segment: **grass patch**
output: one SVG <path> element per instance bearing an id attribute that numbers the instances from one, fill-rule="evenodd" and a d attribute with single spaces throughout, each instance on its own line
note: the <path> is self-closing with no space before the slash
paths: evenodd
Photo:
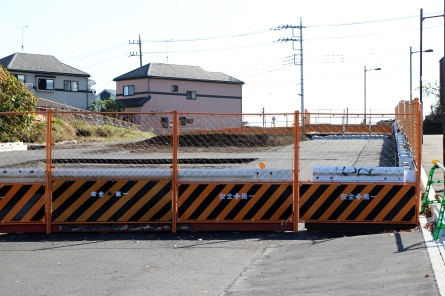
<path id="1" fill-rule="evenodd" d="M 52 126 L 52 142 L 55 143 L 66 141 L 89 142 L 107 142 L 121 140 L 125 140 L 143 138 L 149 138 L 155 136 L 155 134 L 150 132 L 143 132 L 138 130 L 112 126 L 110 125 L 92 125 L 79 121 L 75 121 L 69 122 L 60 118 L 54 118 Z M 32 143 L 47 143 L 47 122 L 37 122 L 32 125 L 30 135 L 26 141 Z"/>

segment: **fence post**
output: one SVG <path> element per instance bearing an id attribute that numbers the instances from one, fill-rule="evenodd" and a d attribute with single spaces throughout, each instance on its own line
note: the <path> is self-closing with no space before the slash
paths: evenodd
<path id="1" fill-rule="evenodd" d="M 298 111 L 296 111 L 294 117 L 294 148 L 293 179 L 293 186 L 292 184 L 293 192 L 293 222 L 294 220 L 293 228 L 293 232 L 298 232 L 299 214 L 299 145 L 300 139 L 299 116 L 300 116 Z"/>
<path id="2" fill-rule="evenodd" d="M 51 109 L 48 108 L 46 118 L 47 116 L 47 122 L 46 141 L 47 145 L 46 146 L 46 167 L 45 190 L 45 208 L 46 230 L 46 234 L 51 234 L 52 206 L 52 151 L 53 147 L 52 134 L 52 116 Z"/>
<path id="3" fill-rule="evenodd" d="M 178 186 L 179 188 L 177 175 L 178 171 L 178 141 L 179 137 L 178 132 L 178 112 L 176 109 L 173 113 L 173 122 L 172 145 L 172 154 L 173 152 L 172 161 L 172 178 L 173 176 L 172 185 L 172 233 L 176 233 L 177 212 L 177 208 Z"/>
<path id="4" fill-rule="evenodd" d="M 417 120 L 416 129 L 416 140 L 415 138 L 417 149 L 416 148 L 417 168 L 417 175 L 416 194 L 417 198 L 416 203 L 416 209 L 421 203 L 421 180 L 422 158 L 422 154 L 423 132 L 422 128 L 423 126 L 422 122 L 423 118 L 422 105 L 417 98 L 414 101 Z M 416 210 L 416 224 L 419 225 L 419 210 Z"/>

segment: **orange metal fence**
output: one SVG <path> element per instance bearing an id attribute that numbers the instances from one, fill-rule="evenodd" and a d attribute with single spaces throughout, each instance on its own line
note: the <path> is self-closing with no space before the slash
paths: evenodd
<path id="1" fill-rule="evenodd" d="M 418 221 L 416 200 L 421 197 L 417 165 L 420 161 L 419 129 L 420 115 L 418 104 L 408 108 L 400 103 L 394 114 L 368 114 L 368 124 L 350 123 L 344 114 L 300 113 L 270 114 L 218 114 L 170 112 L 93 114 L 85 111 L 48 110 L 44 112 L 27 113 L 0 113 L 0 120 L 11 128 L 9 138 L 14 141 L 14 124 L 27 116 L 47 119 L 41 122 L 32 119 L 20 136 L 28 149 L 0 153 L 0 222 L 0 231 L 7 232 L 43 231 L 47 233 L 61 231 L 173 231 L 220 230 L 249 230 L 298 231 L 298 222 L 315 223 L 365 223 L 412 224 Z M 400 168 L 395 126 L 403 130 L 403 136 L 407 138 L 413 161 L 411 170 Z M 112 123 L 117 117 L 129 123 L 117 127 Z M 81 121 L 82 115 L 91 118 L 95 123 Z M 300 125 L 300 117 L 304 117 L 305 125 Z"/>

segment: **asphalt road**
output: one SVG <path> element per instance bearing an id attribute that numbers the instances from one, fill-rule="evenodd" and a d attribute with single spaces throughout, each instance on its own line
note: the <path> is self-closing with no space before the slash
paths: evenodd
<path id="1" fill-rule="evenodd" d="M 409 232 L 357 235 L 333 233 L 312 233 L 304 230 L 297 233 L 145 233 L 57 234 L 0 234 L 0 295 L 229 295 L 440 295 L 438 290 L 421 232 L 417 231 Z"/>

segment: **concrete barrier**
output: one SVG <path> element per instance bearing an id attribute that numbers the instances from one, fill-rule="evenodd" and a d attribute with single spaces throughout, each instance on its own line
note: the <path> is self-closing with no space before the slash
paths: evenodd
<path id="1" fill-rule="evenodd" d="M 27 145 L 26 145 L 22 142 L 16 142 L 12 143 L 0 143 L 0 152 L 11 151 L 27 150 Z"/>

